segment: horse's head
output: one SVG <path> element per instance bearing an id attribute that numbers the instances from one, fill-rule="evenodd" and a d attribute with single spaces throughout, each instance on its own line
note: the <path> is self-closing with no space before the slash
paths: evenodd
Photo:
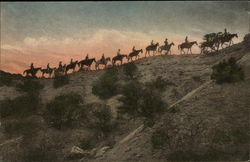
<path id="1" fill-rule="evenodd" d="M 107 56 L 106 61 L 111 61 L 110 57 L 108 57 Z"/>
<path id="2" fill-rule="evenodd" d="M 156 47 L 160 45 L 159 44 L 157 41 L 156 46 Z"/>
<path id="3" fill-rule="evenodd" d="M 198 47 L 198 45 L 197 41 L 194 41 L 194 45 L 195 43 Z"/>
<path id="4" fill-rule="evenodd" d="M 170 45 L 174 45 L 173 46 L 175 45 L 172 41 Z"/>
<path id="5" fill-rule="evenodd" d="M 238 38 L 238 34 L 236 33 L 232 35 L 234 36 L 232 37 L 234 37 Z"/>
<path id="6" fill-rule="evenodd" d="M 143 53 L 143 49 L 140 49 L 140 52 Z"/>

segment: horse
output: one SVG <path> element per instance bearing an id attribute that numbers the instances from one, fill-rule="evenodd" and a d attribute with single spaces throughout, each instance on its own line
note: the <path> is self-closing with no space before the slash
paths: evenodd
<path id="1" fill-rule="evenodd" d="M 81 70 L 85 64 L 88 68 L 89 70 L 90 68 L 90 67 L 94 61 L 96 64 L 96 62 L 95 58 L 90 58 L 92 59 L 82 60 L 76 64 L 78 64 L 78 68 L 79 66 Z"/>
<path id="2" fill-rule="evenodd" d="M 112 59 L 112 64 L 115 65 L 116 61 L 120 61 L 122 66 L 123 58 L 126 57 L 126 58 L 129 57 L 125 54 L 119 54 L 121 55 L 114 56 Z"/>
<path id="3" fill-rule="evenodd" d="M 185 55 L 185 51 L 182 49 L 187 48 L 188 49 L 187 53 L 187 55 L 189 50 L 191 53 L 192 55 L 192 53 L 191 49 L 194 44 L 198 45 L 197 41 L 192 41 L 194 42 L 186 42 L 188 43 L 185 42 L 179 45 L 178 44 L 178 49 L 180 49 L 180 54 L 182 54 L 182 50 L 183 51 Z"/>
<path id="4" fill-rule="evenodd" d="M 105 66 L 105 69 L 108 62 L 109 61 L 111 61 L 110 57 L 108 57 L 103 60 L 101 59 L 97 61 L 96 60 L 95 68 L 96 70 L 99 69 L 99 65 L 101 64 Z"/>
<path id="5" fill-rule="evenodd" d="M 65 70 L 65 74 L 67 74 L 68 70 L 73 69 L 73 73 L 75 70 L 75 68 L 78 62 L 79 61 L 74 61 L 76 62 L 73 62 L 67 65 Z"/>
<path id="6" fill-rule="evenodd" d="M 43 69 L 39 70 L 42 72 L 42 77 L 44 77 L 44 74 L 49 74 L 49 76 L 50 78 L 53 72 L 56 68 L 45 68 L 47 69 Z"/>
<path id="7" fill-rule="evenodd" d="M 150 57 L 150 51 L 153 51 L 153 55 L 155 55 L 155 52 L 157 52 L 157 48 L 159 45 L 158 41 L 156 44 L 147 46 L 146 48 L 145 57 L 146 57 L 147 52 Z"/>
<path id="8" fill-rule="evenodd" d="M 130 53 L 127 58 L 129 63 L 130 58 L 133 62 L 133 57 L 136 57 L 136 60 L 139 56 L 139 53 L 143 53 L 143 51 L 141 48 L 140 50 L 136 50 Z"/>
<path id="9" fill-rule="evenodd" d="M 158 49 L 158 51 L 161 55 L 161 53 L 164 49 L 166 52 L 165 54 L 168 54 L 170 52 L 171 55 L 171 50 L 170 50 L 172 45 L 173 47 L 175 44 L 173 42 L 167 45 L 160 46 Z"/>
<path id="10" fill-rule="evenodd" d="M 208 52 L 208 48 L 210 48 L 210 49 L 215 51 L 216 43 L 215 41 L 205 41 L 207 42 L 202 42 L 199 47 L 201 48 L 201 53 L 199 54 L 204 54 Z"/>
<path id="11" fill-rule="evenodd" d="M 66 64 L 63 65 L 63 66 L 56 68 L 55 67 L 54 73 L 55 77 L 61 76 L 65 74 L 66 66 Z"/>
<path id="12" fill-rule="evenodd" d="M 37 68 L 29 69 L 24 70 L 23 74 L 24 76 L 25 72 L 27 77 L 30 73 L 32 77 L 36 77 L 36 73 L 40 70 L 41 70 L 41 67 Z"/>
<path id="13" fill-rule="evenodd" d="M 232 38 L 233 40 L 234 37 L 238 38 L 238 35 L 236 34 L 230 34 L 229 32 L 229 34 L 219 37 L 219 39 L 222 49 L 224 44 L 224 43 L 229 42 L 229 46 L 231 46 L 231 44 L 233 44 Z"/>

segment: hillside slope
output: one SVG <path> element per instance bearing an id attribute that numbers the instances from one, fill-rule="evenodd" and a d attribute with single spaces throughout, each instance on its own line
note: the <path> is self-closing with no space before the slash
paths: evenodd
<path id="1" fill-rule="evenodd" d="M 157 150 L 152 149 L 151 142 L 151 136 L 154 131 L 167 125 L 170 119 L 173 124 L 184 128 L 188 128 L 190 123 L 197 122 L 200 120 L 205 121 L 207 130 L 219 129 L 227 131 L 233 129 L 239 128 L 244 131 L 248 131 L 249 125 L 249 115 L 250 69 L 250 50 L 246 48 L 242 43 L 240 43 L 219 51 L 219 54 L 209 55 L 165 55 L 139 59 L 135 62 L 138 68 L 138 71 L 135 77 L 140 83 L 150 82 L 160 76 L 165 79 L 170 83 L 162 94 L 163 101 L 168 103 L 170 109 L 175 109 L 176 113 L 166 113 L 158 118 L 156 124 L 152 127 L 144 127 L 142 119 L 133 120 L 129 118 L 122 120 L 117 118 L 117 107 L 122 104 L 119 100 L 120 94 L 107 100 L 102 100 L 92 93 L 92 85 L 106 70 L 83 72 L 76 72 L 70 75 L 70 83 L 57 89 L 53 88 L 53 79 L 38 79 L 44 86 L 40 93 L 42 104 L 45 105 L 59 94 L 66 93 L 76 92 L 82 96 L 86 104 L 106 104 L 110 106 L 114 119 L 119 119 L 120 129 L 111 135 L 115 143 L 112 149 L 108 150 L 100 156 L 84 157 L 80 161 L 165 161 L 170 152 L 169 148 Z M 33 117 L 40 122 L 42 128 L 39 137 L 45 134 L 50 137 L 57 138 L 61 144 L 60 151 L 56 154 L 59 156 L 58 161 L 78 161 L 80 160 L 65 160 L 65 156 L 77 142 L 78 138 L 90 133 L 87 129 L 81 128 L 74 128 L 61 131 L 55 130 L 47 126 L 38 114 Z M 231 57 L 235 57 L 243 68 L 246 76 L 244 81 L 233 84 L 225 84 L 219 85 L 209 79 L 212 72 L 211 67 L 221 61 Z M 0 89 L 0 101 L 7 97 L 12 98 L 22 95 L 22 93 L 16 91 L 14 87 L 1 86 Z M 4 157 L 10 157 L 17 150 L 11 145 L 4 148 L 0 146 L 0 151 Z M 3 130 L 0 133 L 0 143 L 4 143 L 11 138 L 4 136 Z M 231 149 L 243 148 L 248 152 L 248 143 L 244 145 L 238 145 Z M 126 83 L 123 77 L 122 66 L 119 70 L 119 77 L 123 79 L 119 82 Z M 106 144 L 100 144 L 96 149 L 100 149 Z M 203 143 L 202 147 L 206 147 L 206 141 L 202 141 Z M 232 159 L 236 161 L 241 159 Z M 201 137 L 196 138 L 201 140 Z"/>

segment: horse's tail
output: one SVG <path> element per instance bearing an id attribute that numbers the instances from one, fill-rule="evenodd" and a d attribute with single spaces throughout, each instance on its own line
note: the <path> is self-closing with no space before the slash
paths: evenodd
<path id="1" fill-rule="evenodd" d="M 23 75 L 28 71 L 26 70 L 24 70 Z"/>

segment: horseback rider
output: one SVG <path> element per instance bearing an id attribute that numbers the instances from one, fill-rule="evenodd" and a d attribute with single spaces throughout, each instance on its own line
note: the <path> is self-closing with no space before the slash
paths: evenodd
<path id="1" fill-rule="evenodd" d="M 151 42 L 151 46 L 153 46 L 154 45 L 153 40 Z"/>
<path id="2" fill-rule="evenodd" d="M 85 60 L 86 60 L 90 59 L 88 57 L 88 52 L 85 58 Z"/>
<path id="3" fill-rule="evenodd" d="M 30 68 L 30 69 L 34 69 L 34 67 L 33 63 L 31 63 Z"/>
<path id="4" fill-rule="evenodd" d="M 188 36 L 186 36 L 185 41 L 185 43 L 189 43 L 188 38 Z"/>
<path id="5" fill-rule="evenodd" d="M 166 47 L 168 44 L 168 39 L 166 38 L 164 42 Z"/>
<path id="6" fill-rule="evenodd" d="M 133 52 L 135 52 L 136 51 L 135 46 L 133 46 L 132 51 Z"/>
<path id="7" fill-rule="evenodd" d="M 49 62 L 47 65 L 47 69 L 50 69 Z"/>
<path id="8" fill-rule="evenodd" d="M 105 61 L 104 52 L 102 55 L 101 62 L 104 62 Z"/>
<path id="9" fill-rule="evenodd" d="M 230 33 L 228 33 L 226 27 L 224 30 L 224 36 L 226 36 Z"/>
<path id="10" fill-rule="evenodd" d="M 117 56 L 122 55 L 120 53 L 120 49 L 118 49 L 117 54 Z"/>
<path id="11" fill-rule="evenodd" d="M 62 61 L 60 61 L 59 64 L 59 69 L 62 69 Z"/>
<path id="12" fill-rule="evenodd" d="M 73 59 L 71 58 L 70 64 L 74 63 L 73 62 Z"/>

